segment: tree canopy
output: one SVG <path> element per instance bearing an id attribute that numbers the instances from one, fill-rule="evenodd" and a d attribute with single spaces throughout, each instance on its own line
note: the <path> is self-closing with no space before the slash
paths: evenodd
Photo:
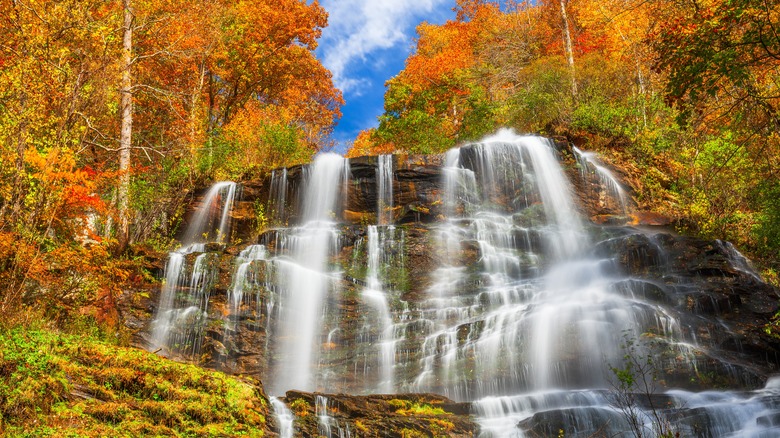
<path id="1" fill-rule="evenodd" d="M 327 13 L 316 1 L 292 0 L 101 1 L 87 0 L 17 0 L 0 2 L 0 259 L 2 283 L 14 292 L 5 294 L 2 304 L 33 298 L 24 287 L 46 283 L 48 265 L 68 266 L 105 255 L 122 233 L 116 223 L 128 218 L 127 240 L 132 243 L 170 234 L 180 219 L 184 197 L 199 182 L 252 175 L 273 167 L 304 162 L 320 149 L 328 147 L 327 139 L 339 114 L 343 96 L 332 84 L 331 75 L 313 55 L 323 27 L 327 26 Z"/>
<path id="2" fill-rule="evenodd" d="M 661 211 L 676 219 L 680 228 L 703 236 L 731 239 L 753 254 L 777 261 L 780 257 L 780 186 L 777 173 L 780 150 L 778 106 L 780 102 L 780 9 L 774 0 L 693 0 L 648 2 L 641 0 L 569 0 L 517 1 L 457 0 L 456 18 L 441 25 L 420 24 L 415 52 L 407 59 L 404 69 L 386 84 L 385 109 L 376 128 L 360 133 L 350 154 L 441 152 L 460 143 L 478 138 L 505 125 L 526 132 L 564 137 L 607 155 L 629 178 L 641 207 Z"/>

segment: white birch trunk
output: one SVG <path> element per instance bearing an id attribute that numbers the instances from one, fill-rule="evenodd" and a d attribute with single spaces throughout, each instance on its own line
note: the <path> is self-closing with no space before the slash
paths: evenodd
<path id="1" fill-rule="evenodd" d="M 131 0 L 123 0 L 124 19 L 123 24 L 123 43 L 121 63 L 122 71 L 120 95 L 121 125 L 119 159 L 119 169 L 120 177 L 118 191 L 118 209 L 119 213 L 118 234 L 119 245 L 123 249 L 129 242 L 129 226 L 130 222 L 129 195 L 132 134 L 133 114 L 132 83 L 132 48 L 133 16 L 131 8 Z"/>

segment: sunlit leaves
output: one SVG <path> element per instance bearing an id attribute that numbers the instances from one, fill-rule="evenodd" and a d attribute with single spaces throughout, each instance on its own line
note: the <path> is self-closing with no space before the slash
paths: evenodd
<path id="1" fill-rule="evenodd" d="M 452 146 L 459 141 L 477 138 L 495 127 L 495 110 L 491 90 L 492 84 L 482 80 L 481 69 L 483 65 L 480 48 L 484 43 L 491 41 L 502 26 L 503 15 L 496 4 L 478 0 L 458 1 L 457 18 L 442 25 L 422 24 L 416 29 L 419 36 L 415 53 L 407 60 L 404 70 L 387 83 L 388 88 L 385 98 L 385 113 L 380 119 L 380 126 L 371 136 L 377 147 L 362 148 L 370 150 L 380 150 L 391 144 L 397 149 L 413 152 L 437 152 Z M 368 134 L 361 136 L 362 143 Z"/>
<path id="2" fill-rule="evenodd" d="M 119 115 L 123 12 L 122 1 L 86 0 L 18 0 L 0 2 L 0 232 L 20 241 L 18 251 L 1 260 L 15 274 L 0 279 L 0 287 L 15 282 L 16 288 L 35 277 L 31 266 L 36 258 L 44 263 L 64 263 L 59 255 L 78 253 L 74 240 L 106 250 L 102 242 L 111 242 L 117 207 L 117 188 L 121 177 L 129 174 L 133 227 L 131 236 L 139 240 L 154 232 L 171 233 L 178 213 L 171 213 L 195 183 L 226 174 L 238 177 L 279 165 L 300 164 L 324 146 L 343 101 L 328 72 L 312 54 L 322 29 L 327 23 L 327 12 L 314 0 L 196 0 L 133 0 L 133 44 L 130 64 L 133 113 L 132 161 L 128 171 L 118 172 Z M 224 145 L 225 159 L 202 166 L 215 149 L 214 145 Z M 73 272 L 85 267 L 74 263 Z"/>

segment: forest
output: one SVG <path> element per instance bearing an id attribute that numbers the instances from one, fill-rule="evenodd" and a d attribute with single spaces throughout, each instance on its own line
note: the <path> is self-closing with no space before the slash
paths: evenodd
<path id="1" fill-rule="evenodd" d="M 254 176 L 273 168 L 307 161 L 319 150 L 328 147 L 328 133 L 339 114 L 342 97 L 313 53 L 328 14 L 318 5 L 295 0 L 230 2 L 136 1 L 20 1 L 1 3 L 0 98 L 2 148 L 0 172 L 0 257 L 3 267 L 0 277 L 4 290 L 0 312 L 9 315 L 21 305 L 37 301 L 65 303 L 70 307 L 107 296 L 126 277 L 133 244 L 146 243 L 166 247 L 181 217 L 183 203 L 189 191 L 207 181 Z"/>
<path id="2" fill-rule="evenodd" d="M 48 368 L 82 352 L 77 338 L 52 339 L 50 330 L 85 334 L 100 345 L 85 347 L 94 362 L 113 356 L 101 343 L 123 346 L 129 342 L 116 307 L 117 296 L 133 285 L 152 282 L 147 256 L 173 250 L 187 207 L 196 192 L 216 181 L 262 179 L 274 169 L 306 163 L 335 146 L 331 134 L 345 100 L 314 52 L 329 15 L 316 0 L 114 0 L 4 0 L 0 4 L 0 344 L 0 430 L 54 411 L 55 400 L 40 401 L 44 392 L 66 400 L 64 374 L 56 373 L 26 394 L 13 392 L 18 383 L 36 381 Z M 376 127 L 360 132 L 346 156 L 436 154 L 508 127 L 518 132 L 540 134 L 599 153 L 631 186 L 638 209 L 664 215 L 682 235 L 730 241 L 754 262 L 764 281 L 780 286 L 780 4 L 775 0 L 456 0 L 455 18 L 442 24 L 420 23 L 413 51 L 400 72 L 386 83 L 384 110 Z M 154 362 L 147 366 L 164 379 L 207 379 L 196 389 L 222 397 L 253 392 L 240 383 L 200 376 L 201 370 Z M 262 423 L 250 401 L 224 413 L 225 435 Z M 14 350 L 39 351 L 21 373 L 7 371 L 26 360 Z M 147 360 L 131 352 L 119 355 L 129 368 Z M 772 335 L 780 325 L 780 314 L 761 322 Z M 68 373 L 84 379 L 89 360 Z M 263 225 L 267 212 L 258 207 L 256 222 Z M 140 423 L 176 416 L 163 412 Z M 153 390 L 139 390 L 137 397 L 151 397 Z M 200 396 L 199 403 L 226 403 Z M 197 435 L 211 433 L 203 428 L 187 432 Z"/>
<path id="3" fill-rule="evenodd" d="M 481 1 L 460 1 L 457 19 L 441 25 L 420 24 L 415 52 L 406 62 L 404 70 L 386 84 L 385 110 L 377 128 L 361 132 L 349 154 L 353 156 L 400 151 L 412 153 L 441 152 L 465 140 L 476 140 L 502 126 L 561 138 L 605 154 L 633 180 L 639 205 L 671 216 L 685 233 L 729 240 L 766 263 L 767 274 L 775 278 L 780 240 L 778 157 L 780 40 L 778 3 L 771 1 L 592 1 L 514 2 L 502 5 Z"/>

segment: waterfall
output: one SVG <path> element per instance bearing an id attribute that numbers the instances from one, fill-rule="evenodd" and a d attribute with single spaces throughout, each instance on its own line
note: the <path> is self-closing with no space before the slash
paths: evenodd
<path id="1" fill-rule="evenodd" d="M 199 354 L 202 341 L 203 330 L 207 322 L 210 293 L 217 273 L 214 257 L 207 253 L 201 253 L 195 258 L 190 275 L 189 282 L 182 282 L 186 277 L 183 273 L 185 254 L 176 251 L 169 256 L 168 271 L 161 293 L 161 301 L 154 323 L 152 342 L 158 348 L 169 349 L 162 354 L 174 352 L 190 356 Z M 179 290 L 186 288 L 188 294 L 176 294 Z"/>
<path id="2" fill-rule="evenodd" d="M 474 407 L 480 426 L 482 437 L 525 437 L 522 427 L 536 423 L 536 427 L 530 436 L 557 436 L 559 432 L 556 415 L 566 415 L 572 420 L 563 431 L 566 437 L 613 436 L 624 436 L 633 428 L 626 420 L 625 413 L 614 402 L 614 395 L 608 391 L 572 391 L 551 390 L 512 396 L 483 398 L 475 403 Z M 764 389 L 750 393 L 731 391 L 709 391 L 698 393 L 676 390 L 654 396 L 657 402 L 663 403 L 656 412 L 662 421 L 667 421 L 683 436 L 732 437 L 761 437 L 778 436 L 778 393 L 770 381 Z M 642 395 L 638 393 L 636 410 L 639 430 L 643 436 L 656 436 L 657 420 Z M 545 426 L 544 421 L 549 420 L 550 426 Z"/>
<path id="3" fill-rule="evenodd" d="M 207 242 L 226 243 L 230 225 L 230 215 L 237 192 L 237 185 L 232 182 L 220 182 L 213 185 L 203 198 L 201 206 L 194 214 L 184 235 L 183 247 L 170 253 L 159 302 L 152 325 L 151 344 L 165 355 L 176 353 L 192 356 L 199 354 L 202 341 L 202 332 L 207 321 L 210 292 L 217 274 L 215 259 L 205 253 Z M 195 259 L 187 282 L 187 256 L 194 253 L 200 253 Z"/>
<path id="4" fill-rule="evenodd" d="M 225 181 L 214 184 L 205 195 L 202 202 L 202 207 L 198 209 L 189 224 L 182 243 L 188 244 L 198 242 L 214 242 L 223 243 L 227 241 L 230 224 L 230 215 L 236 195 L 237 185 L 233 182 Z"/>
<path id="5" fill-rule="evenodd" d="M 278 424 L 279 426 L 279 438 L 292 438 L 294 434 L 294 430 L 293 423 L 294 417 L 292 413 L 283 402 L 281 402 L 278 398 L 271 396 L 269 400 Z"/>
<path id="6" fill-rule="evenodd" d="M 288 184 L 287 179 L 288 172 L 286 167 L 281 169 L 272 170 L 269 198 L 269 212 L 270 216 L 275 222 L 283 224 L 287 222 L 287 207 L 286 203 L 287 197 L 287 188 Z"/>
<path id="7" fill-rule="evenodd" d="M 573 145 L 572 149 L 579 165 L 582 177 L 587 181 L 588 176 L 593 172 L 598 178 L 600 186 L 599 193 L 605 194 L 608 200 L 599 195 L 599 202 L 605 206 L 609 203 L 608 199 L 616 202 L 619 209 L 622 214 L 626 214 L 628 209 L 626 192 L 614 176 L 611 171 L 602 165 L 599 161 L 595 152 L 585 152 Z"/>
<path id="8" fill-rule="evenodd" d="M 377 221 L 379 225 L 387 225 L 392 224 L 393 220 L 393 155 L 378 155 L 377 178 L 378 182 L 377 205 Z"/>
<path id="9" fill-rule="evenodd" d="M 555 361 L 544 347 L 551 341 L 544 320 L 564 298 L 545 285 L 539 274 L 541 268 L 565 264 L 564 273 L 571 267 L 588 240 L 570 194 L 571 190 L 555 157 L 550 143 L 538 137 L 519 137 L 509 132 L 501 132 L 465 150 L 456 149 L 448 153 L 444 171 L 447 220 L 439 229 L 438 247 L 443 256 L 443 264 L 433 274 L 433 282 L 424 315 L 434 329 L 422 343 L 421 371 L 410 388 L 419 391 L 440 391 L 459 400 L 508 391 L 527 386 L 529 381 L 542 387 L 551 383 L 548 374 Z M 474 289 L 468 283 L 469 269 L 475 262 L 481 266 L 482 288 L 473 295 L 464 292 Z M 459 259 L 464 242 L 477 242 L 480 259 L 463 264 Z M 480 377 L 474 386 L 469 384 L 468 370 L 475 370 Z M 571 295 L 576 296 L 584 290 L 578 285 L 571 285 Z M 584 264 L 582 269 L 599 268 L 600 261 Z M 530 345 L 533 349 L 532 360 L 522 354 Z M 540 336 L 527 336 L 528 332 L 537 332 Z M 516 371 L 506 375 L 505 368 Z M 558 318 L 551 318 L 559 323 L 565 322 Z"/>
<path id="10" fill-rule="evenodd" d="M 377 344 L 379 349 L 378 353 L 379 381 L 373 388 L 366 388 L 370 391 L 375 390 L 379 392 L 391 393 L 394 387 L 393 382 L 393 377 L 395 362 L 395 349 L 394 328 L 388 295 L 391 291 L 386 291 L 380 280 L 382 266 L 389 266 L 382 257 L 388 245 L 392 245 L 395 239 L 395 227 L 388 227 L 380 231 L 377 226 L 372 225 L 367 227 L 368 240 L 367 261 L 367 285 L 362 291 L 362 296 L 369 306 L 373 307 L 377 314 L 376 323 L 379 334 Z"/>
<path id="11" fill-rule="evenodd" d="M 328 411 L 328 401 L 327 397 L 320 395 L 315 395 L 315 414 L 318 419 L 318 428 L 320 435 L 326 438 L 351 438 L 351 432 L 349 427 L 342 428 L 337 420 L 331 416 Z"/>
<path id="12" fill-rule="evenodd" d="M 233 316 L 238 314 L 244 298 L 244 291 L 247 286 L 249 268 L 253 262 L 266 259 L 267 255 L 264 245 L 251 245 L 241 251 L 236 260 L 236 268 L 233 277 L 233 281 L 228 292 L 228 298 L 229 308 Z"/>
<path id="13" fill-rule="evenodd" d="M 241 251 L 235 261 L 235 269 L 232 276 L 232 282 L 230 287 L 227 292 L 227 301 L 229 314 L 226 323 L 225 331 L 223 335 L 223 345 L 230 345 L 231 336 L 240 329 L 240 326 L 243 304 L 259 306 L 262 300 L 257 295 L 246 297 L 244 292 L 249 292 L 258 287 L 256 280 L 253 278 L 255 274 L 251 268 L 255 262 L 267 259 L 267 253 L 266 248 L 262 245 L 251 245 Z"/>
<path id="14" fill-rule="evenodd" d="M 281 393 L 288 389 L 312 390 L 316 387 L 316 371 L 319 362 L 321 339 L 323 333 L 322 314 L 327 296 L 333 284 L 333 276 L 327 266 L 327 257 L 337 251 L 338 233 L 335 220 L 338 216 L 341 199 L 349 170 L 345 159 L 335 154 L 322 154 L 317 157 L 306 177 L 306 187 L 302 201 L 302 218 L 299 226 L 283 231 L 283 238 L 277 250 L 288 255 L 284 257 L 275 257 L 272 261 L 281 288 L 277 325 L 272 347 L 278 357 L 268 389 L 272 393 Z"/>
<path id="15" fill-rule="evenodd" d="M 390 155 L 349 161 L 332 154 L 319 154 L 311 165 L 275 171 L 268 182 L 268 211 L 278 226 L 223 252 L 236 187 L 220 182 L 207 193 L 185 236 L 184 247 L 170 255 L 152 332 L 153 344 L 165 353 L 195 357 L 206 347 L 202 337 L 221 333 L 226 354 L 254 367 L 270 394 L 281 395 L 290 390 L 361 394 L 415 392 L 437 392 L 458 401 L 471 402 L 484 437 L 557 435 L 561 429 L 566 436 L 625 435 L 632 429 L 616 401 L 611 368 L 625 367 L 629 357 L 654 359 L 667 386 L 688 389 L 660 390 L 652 398 L 663 403 L 662 416 L 684 434 L 711 436 L 771 436 L 780 426 L 780 385 L 773 381 L 757 391 L 766 372 L 743 359 L 751 352 L 738 346 L 743 339 L 727 316 L 751 291 L 733 291 L 736 277 L 748 278 L 751 288 L 763 283 L 740 253 L 727 242 L 705 242 L 625 227 L 591 224 L 578 201 L 552 140 L 502 131 L 477 143 L 459 146 L 436 158 L 402 161 Z M 593 154 L 573 149 L 591 190 L 595 187 L 615 205 L 626 206 L 621 186 Z M 316 395 L 316 419 L 322 436 L 350 436 L 350 427 L 324 395 Z M 292 433 L 292 417 L 280 401 L 271 399 L 284 437 Z M 636 407 L 640 426 L 648 431 L 654 427 L 654 409 L 646 403 Z M 716 384 L 743 390 L 693 392 Z M 694 250 L 707 259 L 688 260 Z M 231 279 L 215 289 L 219 276 Z"/>

